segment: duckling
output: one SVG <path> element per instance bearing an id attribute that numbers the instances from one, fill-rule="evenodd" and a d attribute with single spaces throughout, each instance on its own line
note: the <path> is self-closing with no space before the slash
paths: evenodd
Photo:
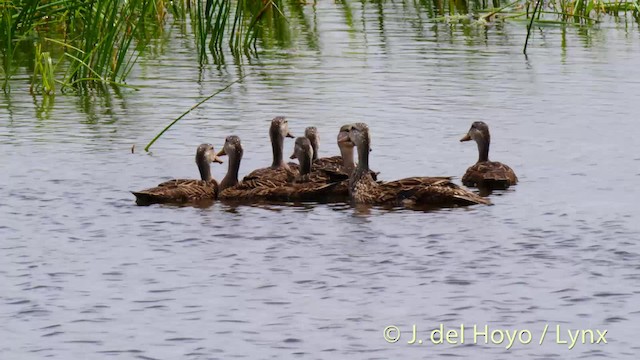
<path id="1" fill-rule="evenodd" d="M 300 163 L 300 172 L 286 167 L 287 181 L 278 183 L 266 178 L 254 178 L 247 182 L 243 181 L 238 182 L 238 171 L 243 153 L 240 139 L 236 136 L 228 136 L 222 149 L 217 155 L 229 155 L 229 169 L 227 174 L 220 184 L 219 198 L 226 200 L 249 201 L 323 201 L 336 183 L 317 183 L 310 181 L 309 176 L 311 170 L 312 148 L 307 138 L 297 138 L 294 152 Z"/>
<path id="2" fill-rule="evenodd" d="M 368 126 L 363 123 L 355 123 L 349 132 L 349 140 L 357 147 L 358 157 L 358 164 L 349 181 L 349 191 L 352 201 L 359 203 L 410 207 L 419 206 L 443 206 L 460 205 L 491 204 L 488 200 L 452 183 L 450 177 L 412 177 L 385 183 L 378 183 L 371 177 L 369 167 L 369 156 L 371 139 Z"/>
<path id="3" fill-rule="evenodd" d="M 201 176 L 201 180 L 189 179 L 176 179 L 167 181 L 160 184 L 156 187 L 136 192 L 132 192 L 136 197 L 136 203 L 139 205 L 148 205 L 156 203 L 172 203 L 176 204 L 194 202 L 209 199 L 216 199 L 218 191 L 218 185 L 215 179 L 212 178 L 209 164 L 213 162 L 224 163 L 216 154 L 212 145 L 208 144 L 200 144 L 196 153 L 195 160 Z"/>
<path id="4" fill-rule="evenodd" d="M 243 178 L 242 182 L 247 184 L 253 181 L 270 181 L 274 184 L 283 184 L 290 180 L 291 166 L 283 161 L 283 146 L 285 137 L 291 138 L 295 137 L 290 132 L 288 126 L 288 122 L 284 116 L 276 116 L 271 122 L 269 133 L 272 146 L 273 160 L 271 167 L 256 169 L 251 172 Z"/>
<path id="5" fill-rule="evenodd" d="M 482 188 L 490 190 L 495 189 L 505 189 L 512 185 L 515 185 L 518 181 L 517 177 L 513 170 L 508 166 L 502 163 L 489 161 L 489 157 L 490 135 L 488 125 L 481 121 L 474 122 L 466 135 L 460 139 L 460 142 L 473 140 L 477 143 L 479 154 L 478 161 L 472 166 L 468 168 L 462 179 L 463 184 L 467 186 Z"/>

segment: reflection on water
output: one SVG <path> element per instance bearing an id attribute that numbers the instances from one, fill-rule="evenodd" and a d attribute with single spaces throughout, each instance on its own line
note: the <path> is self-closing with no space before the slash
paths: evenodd
<path id="1" fill-rule="evenodd" d="M 0 107 L 0 240 L 0 331 L 1 358 L 88 358 L 201 359 L 310 357 L 367 359 L 462 356 L 486 359 L 539 358 L 634 358 L 638 350 L 638 288 L 640 284 L 637 209 L 638 156 L 634 155 L 639 77 L 636 56 L 640 42 L 635 31 L 606 23 L 586 35 L 575 29 L 547 28 L 535 42 L 526 61 L 521 55 L 522 29 L 513 23 L 485 30 L 407 21 L 402 12 L 387 12 L 382 23 L 373 3 L 362 12 L 353 6 L 353 30 L 341 20 L 344 9 L 318 2 L 316 18 L 309 26 L 318 27 L 317 49 L 266 53 L 239 68 L 231 64 L 198 70 L 185 47 L 167 41 L 156 55 L 143 59 L 130 81 L 141 90 L 81 97 L 69 95 L 33 99 L 17 80 Z M 240 135 L 245 151 L 240 175 L 271 162 L 266 126 L 273 115 L 287 114 L 294 136 L 313 124 L 320 130 L 322 157 L 338 152 L 332 141 L 341 123 L 366 120 L 372 130 L 372 165 L 384 180 L 416 175 L 461 175 L 477 158 L 476 148 L 457 142 L 475 119 L 488 122 L 492 132 L 491 158 L 512 166 L 522 181 L 515 187 L 491 194 L 493 205 L 422 212 L 351 207 L 347 204 L 260 205 L 248 206 L 218 202 L 202 207 L 136 206 L 130 191 L 154 185 L 173 177 L 197 177 L 192 145 L 208 141 L 218 148 L 228 134 Z M 407 345 L 404 337 L 395 345 L 383 341 L 382 331 L 387 325 L 434 330 L 442 323 L 451 328 L 461 324 L 531 330 L 534 342 L 506 350 L 504 345 Z M 573 350 L 552 341 L 536 344 L 546 323 L 553 339 L 556 323 L 571 329 L 608 329 L 607 344 L 578 344 Z M 255 74 L 191 113 L 154 145 L 152 154 L 129 151 L 134 143 L 138 150 L 172 119 L 240 74 L 248 72 Z M 213 176 L 221 180 L 227 166 L 212 166 Z"/>

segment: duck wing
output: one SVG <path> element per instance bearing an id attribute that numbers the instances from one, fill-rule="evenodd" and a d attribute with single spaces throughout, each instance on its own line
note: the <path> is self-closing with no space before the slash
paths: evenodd
<path id="1" fill-rule="evenodd" d="M 131 193 L 136 196 L 136 203 L 139 205 L 148 205 L 156 203 L 185 203 L 208 199 L 215 199 L 217 195 L 218 185 L 215 180 L 208 181 L 189 179 L 174 179 L 162 183 L 155 187 Z"/>
<path id="2" fill-rule="evenodd" d="M 517 177 L 512 169 L 508 166 L 499 162 L 487 162 L 479 162 L 468 168 L 462 179 L 464 185 L 469 186 L 488 187 L 494 189 L 507 188 L 511 185 L 515 185 L 518 181 Z"/>
<path id="3" fill-rule="evenodd" d="M 387 197 L 386 201 L 392 197 L 398 202 L 413 205 L 431 205 L 438 206 L 459 205 L 490 204 L 490 201 L 478 195 L 451 182 L 451 177 L 410 177 L 386 183 L 380 185 Z"/>

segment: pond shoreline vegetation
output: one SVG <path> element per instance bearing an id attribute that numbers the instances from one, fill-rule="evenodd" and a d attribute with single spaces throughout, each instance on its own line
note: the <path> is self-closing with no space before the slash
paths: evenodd
<path id="1" fill-rule="evenodd" d="M 235 59 L 256 56 L 258 47 L 288 47 L 296 27 L 304 27 L 306 31 L 313 31 L 306 20 L 308 9 L 315 11 L 317 0 L 100 0 L 53 0 L 9 1 L 0 1 L 0 50 L 2 58 L 2 87 L 5 92 L 10 92 L 10 79 L 24 63 L 31 78 L 30 93 L 35 94 L 50 95 L 56 92 L 84 92 L 95 89 L 108 91 L 109 86 L 127 87 L 126 80 L 146 46 L 171 21 L 180 21 L 190 26 L 200 66 L 211 61 L 216 64 L 224 63 L 224 52 L 230 53 Z M 632 1 L 570 0 L 534 1 L 517 0 L 512 2 L 467 0 L 378 0 L 373 2 L 381 8 L 400 2 L 404 6 L 413 6 L 417 12 L 426 13 L 432 21 L 486 25 L 499 21 L 527 20 L 527 37 L 523 50 L 525 54 L 533 25 L 561 25 L 568 24 L 586 26 L 596 23 L 603 14 L 614 16 L 630 13 L 637 22 L 640 18 L 640 3 Z M 338 0 L 335 5 L 343 8 L 346 22 L 353 26 L 352 2 L 367 2 L 363 0 Z"/>
<path id="2" fill-rule="evenodd" d="M 0 72 L 3 92 L 10 93 L 12 75 L 26 73 L 30 80 L 29 92 L 34 96 L 40 95 L 45 99 L 58 93 L 82 95 L 91 92 L 118 92 L 122 87 L 138 90 L 126 82 L 138 59 L 150 45 L 171 25 L 179 24 L 183 35 L 191 36 L 198 57 L 193 61 L 201 67 L 209 63 L 220 65 L 225 62 L 225 54 L 230 54 L 236 63 L 256 57 L 259 49 L 290 48 L 296 35 L 305 34 L 309 48 L 318 48 L 317 23 L 314 27 L 318 0 L 49 0 L 14 1 L 0 0 L 0 54 L 2 61 Z M 382 20 L 385 7 L 393 7 L 398 3 L 418 16 L 425 13 L 433 23 L 442 22 L 467 26 L 490 26 L 498 22 L 511 21 L 525 21 L 526 37 L 523 48 L 525 57 L 533 26 L 590 26 L 599 22 L 602 16 L 631 15 L 636 22 L 640 22 L 640 3 L 635 1 L 567 0 L 506 0 L 450 0 L 336 0 L 335 6 L 340 7 L 346 24 L 355 32 L 353 5 L 358 2 L 364 10 L 367 3 L 376 8 Z M 172 121 L 145 146 L 145 152 L 171 127 L 193 110 L 251 74 L 244 74 L 196 104 Z"/>

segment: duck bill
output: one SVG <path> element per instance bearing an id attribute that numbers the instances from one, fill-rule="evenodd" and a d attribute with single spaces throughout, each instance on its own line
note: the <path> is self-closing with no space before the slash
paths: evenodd
<path id="1" fill-rule="evenodd" d="M 223 156 L 227 155 L 224 149 L 224 148 L 220 150 L 215 156 L 216 157 Z"/>
<path id="2" fill-rule="evenodd" d="M 290 138 L 294 138 L 294 136 L 290 133 L 292 132 L 287 132 L 286 137 Z"/>
<path id="3" fill-rule="evenodd" d="M 290 159 L 296 159 L 297 157 L 295 151 L 290 157 Z"/>
<path id="4" fill-rule="evenodd" d="M 471 140 L 471 136 L 470 138 L 469 134 L 467 134 L 463 136 L 460 140 L 460 142 L 470 141 Z"/>
<path id="5" fill-rule="evenodd" d="M 214 157 L 213 162 L 215 162 L 221 164 L 224 162 L 222 159 L 218 157 L 218 155 L 217 155 L 215 156 Z"/>
<path id="6" fill-rule="evenodd" d="M 345 131 L 340 131 L 342 132 L 339 132 L 337 139 L 338 144 L 343 144 L 350 145 L 354 144 L 350 141 L 349 137 L 349 133 Z"/>

